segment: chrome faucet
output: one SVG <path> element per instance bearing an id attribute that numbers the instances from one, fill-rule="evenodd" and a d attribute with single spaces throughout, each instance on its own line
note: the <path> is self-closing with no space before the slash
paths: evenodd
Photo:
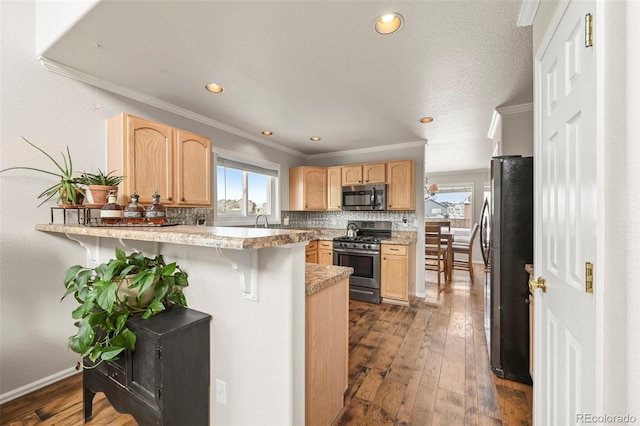
<path id="1" fill-rule="evenodd" d="M 259 214 L 261 215 L 257 215 L 256 218 L 255 226 L 257 229 L 258 225 L 258 222 L 260 217 L 263 217 L 265 222 L 264 228 L 268 228 L 269 225 L 268 224 L 267 216 L 263 214 Z"/>

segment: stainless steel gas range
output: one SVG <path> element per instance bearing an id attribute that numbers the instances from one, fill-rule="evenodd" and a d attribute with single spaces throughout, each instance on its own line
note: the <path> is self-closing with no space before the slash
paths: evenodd
<path id="1" fill-rule="evenodd" d="M 333 261 L 334 265 L 353 267 L 354 271 L 349 280 L 350 286 L 350 298 L 375 303 L 380 303 L 380 249 L 381 241 L 391 237 L 391 221 L 354 221 L 349 223 L 358 229 L 356 236 L 350 237 L 345 236 L 333 238 Z"/>

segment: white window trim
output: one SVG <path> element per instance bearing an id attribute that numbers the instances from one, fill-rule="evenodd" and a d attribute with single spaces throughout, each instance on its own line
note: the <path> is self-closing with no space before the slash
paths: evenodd
<path id="1" fill-rule="evenodd" d="M 269 224 L 279 224 L 281 212 L 280 209 L 280 189 L 281 165 L 261 158 L 226 150 L 221 148 L 214 147 L 212 151 L 213 159 L 213 170 L 214 179 L 217 179 L 218 156 L 229 159 L 254 165 L 259 167 L 276 170 L 278 175 L 278 182 L 269 192 L 273 201 L 272 212 L 267 217 Z M 255 225 L 256 216 L 252 215 L 244 217 L 231 217 L 218 215 L 217 210 L 217 181 L 214 180 L 213 193 L 214 207 L 213 205 L 214 226 Z M 243 193 L 243 199 L 247 196 Z M 246 181 L 244 186 L 246 187 Z"/>

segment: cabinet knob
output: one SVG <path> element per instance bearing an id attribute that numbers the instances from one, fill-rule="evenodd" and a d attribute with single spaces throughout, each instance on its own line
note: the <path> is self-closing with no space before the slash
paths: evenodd
<path id="1" fill-rule="evenodd" d="M 185 202 L 186 200 L 183 196 L 181 199 L 182 202 Z"/>
<path id="2" fill-rule="evenodd" d="M 168 199 L 168 201 L 173 201 L 173 200 L 172 196 L 170 196 L 166 199 Z"/>

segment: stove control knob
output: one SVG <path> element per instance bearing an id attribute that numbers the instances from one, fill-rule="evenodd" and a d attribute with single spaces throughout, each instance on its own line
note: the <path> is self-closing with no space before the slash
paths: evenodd
<path id="1" fill-rule="evenodd" d="M 365 247 L 368 249 L 371 249 L 371 245 L 369 244 L 368 243 Z"/>

